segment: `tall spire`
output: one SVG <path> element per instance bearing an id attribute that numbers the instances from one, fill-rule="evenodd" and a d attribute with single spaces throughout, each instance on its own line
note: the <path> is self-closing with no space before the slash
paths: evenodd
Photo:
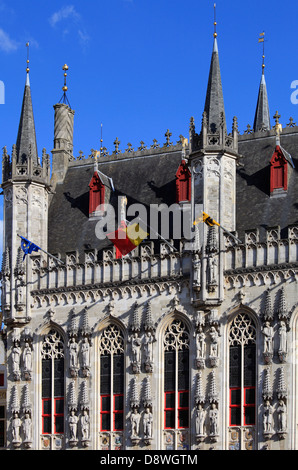
<path id="1" fill-rule="evenodd" d="M 211 132 L 218 132 L 222 123 L 226 126 L 224 104 L 220 68 L 219 61 L 216 26 L 217 26 L 216 17 L 216 4 L 214 4 L 214 40 L 209 76 L 204 110 L 206 114 L 208 126 Z"/>
<path id="2" fill-rule="evenodd" d="M 29 43 L 26 44 L 27 50 L 27 57 L 26 80 L 23 98 L 22 108 L 21 113 L 18 131 L 16 146 L 17 163 L 22 164 L 28 161 L 29 156 L 31 156 L 34 163 L 37 164 L 38 162 L 38 158 L 35 127 L 34 119 L 32 102 L 30 85 L 29 76 Z"/>
<path id="3" fill-rule="evenodd" d="M 253 128 L 255 132 L 259 131 L 260 129 L 265 130 L 270 130 L 271 127 L 270 122 L 270 115 L 268 97 L 264 71 L 265 67 L 264 59 L 265 59 L 264 47 L 265 39 L 265 33 L 260 33 L 259 42 L 263 44 L 262 67 L 262 73 L 257 103 L 255 114 L 254 123 Z"/>

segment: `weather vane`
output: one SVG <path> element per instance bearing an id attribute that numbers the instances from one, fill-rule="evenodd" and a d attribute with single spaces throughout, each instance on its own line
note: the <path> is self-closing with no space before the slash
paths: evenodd
<path id="1" fill-rule="evenodd" d="M 263 47 L 262 64 L 262 70 L 264 74 L 265 62 L 264 64 L 265 58 L 265 45 L 264 47 L 265 41 L 265 32 L 263 32 L 259 34 L 259 38 L 258 41 L 259 43 L 263 43 Z"/>
<path id="2" fill-rule="evenodd" d="M 67 97 L 66 92 L 68 89 L 66 82 L 67 74 L 67 72 L 69 68 L 67 64 L 64 64 L 62 68 L 63 71 L 64 69 L 64 84 L 62 88 L 63 92 L 63 94 L 59 102 L 59 104 L 62 100 L 64 104 L 68 104 L 70 108 L 70 104 Z"/>

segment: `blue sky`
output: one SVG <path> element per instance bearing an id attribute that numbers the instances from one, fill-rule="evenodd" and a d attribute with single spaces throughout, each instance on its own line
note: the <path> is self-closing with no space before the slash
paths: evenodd
<path id="1" fill-rule="evenodd" d="M 162 145 L 165 141 L 164 134 L 168 128 L 172 133 L 172 141 L 177 142 L 181 133 L 188 138 L 189 118 L 194 115 L 196 125 L 200 126 L 205 97 L 213 40 L 213 0 L 88 0 L 83 1 L 39 0 L 0 0 L 0 80 L 5 84 L 5 104 L 0 105 L 0 132 L 1 148 L 6 145 L 9 153 L 16 140 L 26 74 L 27 40 L 30 44 L 30 79 L 39 156 L 44 146 L 49 154 L 53 146 L 53 106 L 62 96 L 63 76 L 62 65 L 67 62 L 69 68 L 67 80 L 69 101 L 75 112 L 74 137 L 74 156 L 78 155 L 80 150 L 87 155 L 91 148 L 99 149 L 102 122 L 104 146 L 112 153 L 116 136 L 121 141 L 120 149 L 124 150 L 129 142 L 136 149 L 142 139 L 148 147 L 156 138 Z M 231 129 L 233 116 L 237 116 L 241 134 L 253 122 L 261 73 L 262 48 L 258 41 L 259 34 L 264 30 L 266 35 L 265 52 L 265 70 L 272 124 L 275 111 L 279 112 L 284 127 L 292 116 L 298 123 L 298 105 L 291 102 L 291 83 L 298 79 L 297 51 L 298 47 L 297 23 L 298 3 L 293 1 L 253 0 L 246 2 L 235 0 L 216 0 L 219 53 L 228 129 Z"/>

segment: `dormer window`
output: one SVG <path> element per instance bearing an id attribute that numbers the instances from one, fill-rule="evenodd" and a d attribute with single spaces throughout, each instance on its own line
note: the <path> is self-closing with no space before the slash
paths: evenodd
<path id="1" fill-rule="evenodd" d="M 176 176 L 176 202 L 178 203 L 191 200 L 191 174 L 185 160 L 182 160 L 182 161 L 177 171 Z"/>
<path id="2" fill-rule="evenodd" d="M 277 145 L 274 153 L 271 159 L 270 164 L 270 191 L 271 195 L 279 193 L 283 193 L 287 191 L 288 181 L 288 163 L 286 158 L 281 148 Z"/>
<path id="3" fill-rule="evenodd" d="M 94 215 L 95 215 L 98 210 L 99 206 L 105 202 L 105 186 L 100 178 L 99 173 L 95 171 L 91 180 L 89 184 L 89 216 Z"/>

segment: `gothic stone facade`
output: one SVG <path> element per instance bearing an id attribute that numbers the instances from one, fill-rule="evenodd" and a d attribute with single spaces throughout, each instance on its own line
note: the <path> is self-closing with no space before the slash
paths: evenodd
<path id="1" fill-rule="evenodd" d="M 148 147 L 142 142 L 138 149 L 120 150 L 117 138 L 111 155 L 103 147 L 97 161 L 95 155 L 74 157 L 72 141 L 74 111 L 65 103 L 56 104 L 52 169 L 46 150 L 38 159 L 29 80 L 27 76 L 17 142 L 9 156 L 5 147 L 3 155 L 4 243 L 2 278 L 3 339 L 6 347 L 7 380 L 6 409 L 7 420 L 6 445 L 7 449 L 87 449 L 109 450 L 203 449 L 298 449 L 298 408 L 297 397 L 298 375 L 296 355 L 298 310 L 297 292 L 298 231 L 297 202 L 298 129 L 292 119 L 280 135 L 278 113 L 275 129 L 265 124 L 261 111 L 268 105 L 262 77 L 254 127 L 240 135 L 235 117 L 231 134 L 227 133 L 221 86 L 217 42 L 215 37 L 201 129 L 197 131 L 192 117 L 187 141 L 181 136 L 177 143 L 171 142 L 171 133 L 166 131 L 165 144 L 154 143 Z M 127 207 L 136 202 L 144 204 L 188 205 L 194 219 L 197 204 L 229 231 L 198 223 L 193 242 L 182 238 L 172 240 L 175 250 L 164 240 L 145 240 L 125 258 L 117 258 L 113 244 L 107 239 L 98 240 L 95 226 L 104 214 L 96 212 L 96 202 L 108 202 L 116 207 L 123 196 L 127 197 Z M 23 259 L 18 234 L 23 236 L 62 260 L 63 264 L 43 252 L 33 253 Z"/>

